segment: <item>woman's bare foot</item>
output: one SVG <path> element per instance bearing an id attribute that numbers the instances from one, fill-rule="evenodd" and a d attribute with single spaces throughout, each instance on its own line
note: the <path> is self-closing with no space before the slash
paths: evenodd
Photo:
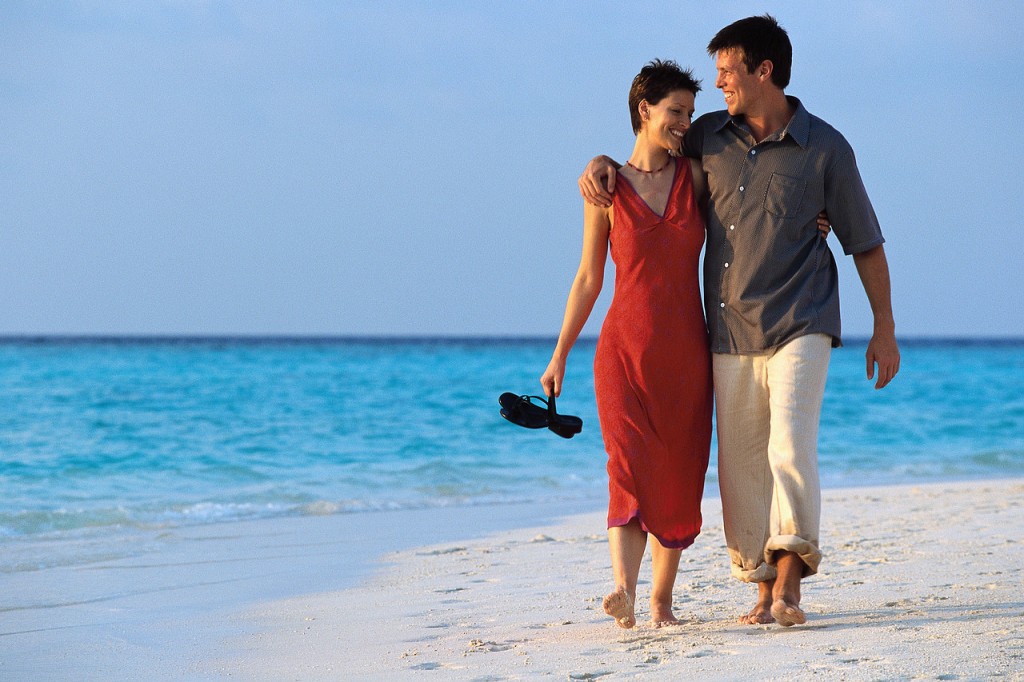
<path id="1" fill-rule="evenodd" d="M 671 603 L 663 603 L 651 601 L 651 622 L 653 626 L 657 628 L 678 625 L 681 623 L 675 616 L 672 610 Z"/>
<path id="2" fill-rule="evenodd" d="M 625 588 L 619 587 L 613 592 L 608 594 L 603 601 L 603 605 L 604 611 L 615 619 L 617 625 L 622 628 L 626 629 L 630 629 L 635 626 L 636 622 L 633 597 L 626 592 Z"/>
<path id="3" fill-rule="evenodd" d="M 806 615 L 797 604 L 790 603 L 783 598 L 780 598 L 775 600 L 771 606 L 770 612 L 778 624 L 784 627 L 790 627 L 797 624 L 804 624 L 806 621 Z"/>

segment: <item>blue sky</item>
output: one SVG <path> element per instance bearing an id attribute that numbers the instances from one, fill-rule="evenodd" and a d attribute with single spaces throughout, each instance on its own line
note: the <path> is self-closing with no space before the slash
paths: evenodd
<path id="1" fill-rule="evenodd" d="M 675 58 L 705 80 L 697 112 L 722 108 L 706 43 L 717 29 L 741 17 L 770 11 L 789 30 L 795 53 L 791 94 L 847 135 L 888 240 L 898 331 L 903 336 L 1018 336 L 1024 334 L 1020 253 L 1022 111 L 1020 35 L 1024 12 L 1017 1 L 939 3 L 919 1 L 663 2 L 515 2 L 24 2 L 4 0 L 0 16 L 0 334 L 556 334 L 579 255 L 582 208 L 575 181 L 589 157 L 603 152 L 623 160 L 633 145 L 625 96 L 634 73 L 650 58 Z M 872 319 L 849 258 L 840 257 L 845 332 L 868 335 Z M 611 278 L 585 334 L 595 335 L 611 294 Z"/>

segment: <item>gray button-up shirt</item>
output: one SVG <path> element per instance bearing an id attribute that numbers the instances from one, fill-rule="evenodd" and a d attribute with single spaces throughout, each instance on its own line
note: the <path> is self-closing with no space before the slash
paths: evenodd
<path id="1" fill-rule="evenodd" d="M 684 154 L 701 160 L 710 187 L 704 272 L 705 305 L 712 353 L 756 353 L 775 348 L 799 336 L 820 332 L 833 336 L 833 346 L 842 345 L 837 267 L 827 240 L 820 238 L 816 225 L 816 214 L 826 209 L 836 237 L 847 255 L 864 252 L 885 242 L 859 173 L 852 148 L 842 135 L 823 120 L 809 114 L 797 98 L 787 98 L 797 109 L 788 126 L 758 143 L 741 117 L 733 118 L 725 110 L 698 117 L 685 137 Z"/>

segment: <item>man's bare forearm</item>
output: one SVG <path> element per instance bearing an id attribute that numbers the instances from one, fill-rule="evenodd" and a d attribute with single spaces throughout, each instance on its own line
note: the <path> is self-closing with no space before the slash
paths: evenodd
<path id="1" fill-rule="evenodd" d="M 885 333 L 895 333 L 895 324 L 891 301 L 891 283 L 888 265 L 883 245 L 879 245 L 867 251 L 853 256 L 861 281 L 870 304 L 874 320 L 875 330 Z"/>
<path id="2" fill-rule="evenodd" d="M 883 247 L 880 245 L 868 251 L 854 256 L 855 263 L 870 304 L 874 320 L 874 330 L 865 355 L 867 378 L 874 378 L 876 365 L 877 373 L 876 390 L 884 387 L 899 373 L 900 363 L 900 353 L 895 334 L 895 325 L 891 302 L 891 283 L 887 261 Z"/>

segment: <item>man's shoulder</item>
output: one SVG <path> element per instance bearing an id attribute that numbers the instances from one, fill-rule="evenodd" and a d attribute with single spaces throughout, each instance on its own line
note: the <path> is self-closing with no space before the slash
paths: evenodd
<path id="1" fill-rule="evenodd" d="M 700 130 L 714 131 L 718 129 L 728 121 L 730 117 L 727 110 L 721 110 L 705 113 L 698 117 L 693 123 L 691 127 Z"/>
<path id="2" fill-rule="evenodd" d="M 683 154 L 688 157 L 700 159 L 706 154 L 707 145 L 711 142 L 711 138 L 723 127 L 728 120 L 729 116 L 727 111 L 715 111 L 703 114 L 692 123 L 685 135 L 683 145 Z"/>
<path id="3" fill-rule="evenodd" d="M 840 152 L 852 151 L 851 145 L 840 131 L 823 119 L 807 112 L 808 128 L 808 143 L 826 150 Z"/>

